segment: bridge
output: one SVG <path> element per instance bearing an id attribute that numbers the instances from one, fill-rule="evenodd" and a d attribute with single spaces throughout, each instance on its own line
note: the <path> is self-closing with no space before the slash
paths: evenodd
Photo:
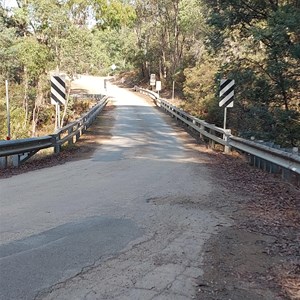
<path id="1" fill-rule="evenodd" d="M 211 237 L 232 226 L 234 222 L 230 212 L 234 205 L 229 208 L 227 202 L 232 203 L 238 198 L 241 202 L 246 201 L 247 195 L 234 193 L 211 172 L 216 162 L 194 139 L 174 123 L 171 118 L 156 107 L 148 96 L 109 84 L 108 91 L 115 109 L 106 111 L 106 124 L 100 117 L 97 124 L 107 127 L 107 135 L 100 140 L 96 150 L 88 157 L 67 163 L 6 178 L 0 181 L 1 198 L 0 299 L 194 299 L 209 286 L 201 281 L 204 272 L 206 244 Z M 251 299 L 281 299 L 267 290 L 263 296 L 271 298 L 257 298 L 264 292 L 249 288 L 239 289 L 237 295 Z M 205 294 L 204 299 L 214 299 Z M 186 120 L 192 124 L 197 124 L 192 120 Z M 178 119 L 187 117 L 177 115 Z"/>

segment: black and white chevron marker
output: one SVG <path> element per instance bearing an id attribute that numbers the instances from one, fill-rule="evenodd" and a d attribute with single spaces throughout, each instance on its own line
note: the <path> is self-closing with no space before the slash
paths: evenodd
<path id="1" fill-rule="evenodd" d="M 51 76 L 51 104 L 54 104 L 65 105 L 66 97 L 65 87 L 65 83 L 63 79 L 61 77 L 57 76 Z"/>
<path id="2" fill-rule="evenodd" d="M 235 84 L 235 80 L 221 79 L 220 93 L 219 96 L 220 96 L 219 107 L 233 107 L 234 89 Z"/>

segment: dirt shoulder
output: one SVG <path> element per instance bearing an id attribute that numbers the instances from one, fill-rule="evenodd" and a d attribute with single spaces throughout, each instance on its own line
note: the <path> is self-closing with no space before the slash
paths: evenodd
<path id="1" fill-rule="evenodd" d="M 211 166 L 211 171 L 217 181 L 224 189 L 224 198 L 221 205 L 216 201 L 215 205 L 217 210 L 226 212 L 235 223 L 229 228 L 220 229 L 219 234 L 212 237 L 206 245 L 205 254 L 205 275 L 199 281 L 198 295 L 200 299 L 250 299 L 300 299 L 300 258 L 299 254 L 300 210 L 300 190 L 272 175 L 251 167 L 241 159 L 215 152 L 210 154 L 216 163 Z M 227 197 L 226 190 L 230 192 L 231 196 Z"/>

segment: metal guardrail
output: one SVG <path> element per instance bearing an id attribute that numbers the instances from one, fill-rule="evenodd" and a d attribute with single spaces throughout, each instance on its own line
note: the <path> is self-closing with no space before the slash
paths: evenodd
<path id="1" fill-rule="evenodd" d="M 27 160 L 39 151 L 39 150 L 51 147 L 54 143 L 54 138 L 51 136 L 43 136 L 45 137 L 31 138 L 24 139 L 18 140 L 4 141 L 0 141 L 0 159 L 4 157 L 3 161 L 0 162 L 0 166 L 6 167 L 7 163 L 7 157 L 12 156 L 12 164 L 17 167 L 21 162 L 25 162 Z"/>
<path id="2" fill-rule="evenodd" d="M 274 165 L 276 165 L 296 173 L 300 175 L 300 156 L 296 153 L 290 153 L 270 147 L 266 146 L 262 144 L 251 141 L 237 137 L 231 135 L 229 142 L 230 146 L 234 148 L 242 151 L 250 155 L 250 163 L 271 172 L 276 172 Z M 256 158 L 260 158 L 259 160 Z"/>
<path id="3" fill-rule="evenodd" d="M 198 118 L 194 117 L 173 105 L 164 99 L 160 98 L 158 94 L 152 91 L 137 87 L 134 87 L 134 90 L 147 95 L 151 97 L 155 101 L 158 106 L 162 108 L 169 113 L 178 120 L 180 120 L 187 125 L 192 128 L 199 133 L 201 138 L 205 137 L 209 139 L 212 146 L 214 147 L 215 142 L 224 146 L 225 146 L 227 152 L 229 144 L 229 138 L 231 135 L 231 130 L 225 130 L 222 128 L 216 126 Z"/>
<path id="4" fill-rule="evenodd" d="M 283 177 L 290 177 L 291 175 L 289 172 L 296 174 L 297 180 L 296 178 L 297 184 L 300 184 L 299 173 L 300 175 L 300 156 L 296 153 L 290 153 L 270 147 L 248 140 L 233 136 L 229 130 L 224 130 L 224 129 L 208 123 L 193 116 L 174 106 L 164 99 L 160 98 L 158 94 L 152 91 L 135 86 L 134 90 L 147 95 L 153 99 L 159 107 L 163 108 L 166 111 L 173 117 L 181 121 L 199 133 L 201 138 L 205 137 L 209 140 L 212 147 L 214 147 L 216 143 L 223 145 L 225 152 L 229 152 L 232 147 L 249 155 L 249 163 L 272 173 L 282 173 Z"/>
<path id="5" fill-rule="evenodd" d="M 61 151 L 61 146 L 67 142 L 71 145 L 79 139 L 79 138 L 93 122 L 97 116 L 103 109 L 107 103 L 109 97 L 97 95 L 99 96 L 91 95 L 96 99 L 100 100 L 90 111 L 86 113 L 77 120 L 61 128 L 54 133 L 48 136 L 6 141 L 0 141 L 0 167 L 5 168 L 8 166 L 8 158 L 11 157 L 11 162 L 13 166 L 18 166 L 27 160 L 39 151 L 39 150 L 53 147 L 55 152 L 57 153 Z"/>
<path id="6" fill-rule="evenodd" d="M 54 145 L 56 153 L 60 152 L 61 146 L 67 142 L 71 145 L 76 142 L 86 129 L 90 126 L 97 116 L 104 108 L 108 101 L 108 97 L 106 96 L 90 110 L 90 111 L 86 113 L 77 120 L 61 128 L 52 135 L 55 140 L 55 145 Z M 93 97 L 94 99 L 94 94 Z"/>

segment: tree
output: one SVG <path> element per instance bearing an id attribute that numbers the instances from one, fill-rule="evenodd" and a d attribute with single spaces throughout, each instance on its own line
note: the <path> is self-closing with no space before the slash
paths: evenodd
<path id="1" fill-rule="evenodd" d="M 211 29 L 208 35 L 209 47 L 220 59 L 222 64 L 220 75 L 237 79 L 236 107 L 231 111 L 235 116 L 234 121 L 238 120 L 237 115 L 245 115 L 255 112 L 255 116 L 262 115 L 257 112 L 265 112 L 265 122 L 258 122 L 257 131 L 261 128 L 267 138 L 271 137 L 273 140 L 277 140 L 283 130 L 277 126 L 279 115 L 277 110 L 284 110 L 288 113 L 281 113 L 281 120 L 286 117 L 286 126 L 289 126 L 291 131 L 296 132 L 299 127 L 297 120 L 299 110 L 300 54 L 300 29 L 298 25 L 300 20 L 300 14 L 299 1 L 268 1 L 230 0 L 220 1 L 204 1 L 209 13 L 207 22 Z M 284 142 L 286 144 L 295 145 L 299 143 L 296 139 L 286 135 L 289 140 Z M 239 124 L 235 124 L 238 131 L 244 131 Z M 251 128 L 249 132 L 253 131 L 255 124 Z M 248 69 L 252 71 L 251 77 L 249 73 Z M 256 92 L 260 87 L 260 93 Z"/>
<path id="2" fill-rule="evenodd" d="M 149 1 L 136 1 L 135 5 L 136 7 L 137 19 L 135 29 L 137 36 L 137 42 L 139 49 L 136 59 L 140 66 L 143 75 L 147 77 L 150 72 L 158 73 L 161 80 L 165 81 L 166 84 L 170 84 L 175 78 L 176 74 L 183 74 L 184 69 L 192 61 L 188 58 L 195 53 L 197 41 L 197 39 L 204 28 L 201 10 L 196 0 L 189 1 L 185 0 L 167 1 L 155 0 Z M 148 71 L 150 65 L 151 72 Z"/>
<path id="3" fill-rule="evenodd" d="M 7 20 L 5 20 L 5 12 L 3 8 L 0 8 L 0 43 L 2 46 L 0 49 L 1 64 L 0 65 L 0 75 L 2 76 L 2 80 L 11 78 L 14 74 L 18 66 L 16 62 L 16 51 L 14 47 L 16 42 L 16 32 L 15 28 L 7 26 Z"/>
<path id="4" fill-rule="evenodd" d="M 45 80 L 47 67 L 48 67 L 49 57 L 50 53 L 48 48 L 44 45 L 41 44 L 33 37 L 29 38 L 23 38 L 18 45 L 19 58 L 24 67 L 26 68 L 29 80 L 29 82 L 32 82 L 36 88 L 35 97 L 34 103 L 32 107 L 32 135 L 35 136 L 36 132 L 36 126 L 38 118 L 39 111 L 41 106 L 45 103 L 44 94 L 44 88 L 42 84 L 43 80 Z"/>
<path id="5" fill-rule="evenodd" d="M 124 27 L 132 25 L 136 17 L 135 11 L 133 6 L 131 5 L 131 1 L 123 0 L 112 0 L 108 1 L 104 0 L 94 0 L 92 7 L 93 8 L 96 22 L 96 26 L 101 29 L 113 29 L 118 30 Z"/>

